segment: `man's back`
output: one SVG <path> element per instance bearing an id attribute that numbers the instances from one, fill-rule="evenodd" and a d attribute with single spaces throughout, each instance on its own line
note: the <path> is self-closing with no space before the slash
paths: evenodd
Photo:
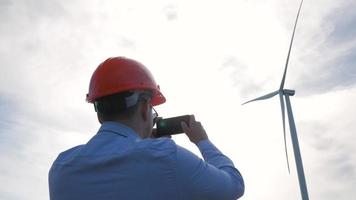
<path id="1" fill-rule="evenodd" d="M 115 199 L 135 200 L 150 199 L 216 199 L 216 195 L 220 195 L 221 199 L 229 199 L 234 195 L 241 196 L 243 192 L 243 181 L 238 171 L 222 156 L 220 163 L 225 170 L 221 170 L 206 163 L 189 152 L 178 146 L 170 139 L 140 139 L 133 130 L 119 123 L 113 122 L 105 122 L 99 131 L 86 145 L 82 145 L 63 152 L 54 163 L 49 173 L 50 196 L 52 200 L 97 199 L 104 199 L 108 200 Z M 234 194 L 215 194 L 217 192 Z M 219 186 L 222 182 L 225 186 Z"/>

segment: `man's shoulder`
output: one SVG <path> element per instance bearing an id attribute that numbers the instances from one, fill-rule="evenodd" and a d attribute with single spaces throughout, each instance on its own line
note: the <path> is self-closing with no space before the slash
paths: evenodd
<path id="1" fill-rule="evenodd" d="M 144 148 L 159 149 L 163 149 L 161 150 L 168 149 L 176 149 L 176 145 L 174 141 L 172 139 L 168 138 L 158 138 L 156 139 L 144 139 L 139 142 L 138 147 L 139 148 Z"/>
<path id="2" fill-rule="evenodd" d="M 148 152 L 152 151 L 157 152 L 167 153 L 169 154 L 176 153 L 177 149 L 177 145 L 176 144 L 172 139 L 168 138 L 158 138 L 156 139 L 144 139 L 140 141 L 137 145 L 135 149 L 140 151 L 141 150 L 148 151 Z"/>
<path id="3" fill-rule="evenodd" d="M 74 147 L 73 147 L 60 153 L 55 161 L 55 163 L 58 163 L 65 162 L 72 159 L 78 155 L 81 151 L 81 149 L 82 149 L 84 145 L 79 145 Z"/>

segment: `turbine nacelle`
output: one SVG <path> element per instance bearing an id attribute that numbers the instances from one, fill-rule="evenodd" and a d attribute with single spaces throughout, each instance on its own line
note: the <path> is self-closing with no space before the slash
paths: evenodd
<path id="1" fill-rule="evenodd" d="M 290 96 L 294 96 L 295 94 L 295 90 L 285 89 L 283 90 L 283 94 Z"/>
<path id="2" fill-rule="evenodd" d="M 267 94 L 256 98 L 245 102 L 241 105 L 244 105 L 248 103 L 261 100 L 265 100 L 273 97 L 277 95 L 278 94 L 283 95 L 294 96 L 295 92 L 295 90 L 285 89 L 281 90 L 278 90 Z"/>

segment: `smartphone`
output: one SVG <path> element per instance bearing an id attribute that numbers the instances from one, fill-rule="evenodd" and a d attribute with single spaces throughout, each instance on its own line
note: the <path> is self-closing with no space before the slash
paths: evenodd
<path id="1" fill-rule="evenodd" d="M 183 121 L 188 124 L 189 124 L 190 115 L 182 115 L 184 116 L 180 116 L 169 118 L 164 119 L 162 118 L 158 120 L 156 126 L 157 130 L 156 135 L 157 133 L 157 137 L 159 137 L 167 135 L 173 135 L 177 134 L 184 133 L 184 132 L 181 126 L 181 122 Z"/>

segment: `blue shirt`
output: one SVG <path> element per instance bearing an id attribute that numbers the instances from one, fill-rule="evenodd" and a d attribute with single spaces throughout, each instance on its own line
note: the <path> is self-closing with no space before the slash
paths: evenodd
<path id="1" fill-rule="evenodd" d="M 177 145 L 170 138 L 148 139 L 142 139 L 131 128 L 116 122 L 104 122 L 98 132 L 87 144 L 78 146 L 61 153 L 53 164 L 49 172 L 49 191 L 51 200 L 228 200 L 236 199 L 244 194 L 244 185 L 243 178 L 230 159 L 224 155 L 208 140 L 200 141 L 197 145 L 204 159 L 204 161 L 189 151 Z"/>

